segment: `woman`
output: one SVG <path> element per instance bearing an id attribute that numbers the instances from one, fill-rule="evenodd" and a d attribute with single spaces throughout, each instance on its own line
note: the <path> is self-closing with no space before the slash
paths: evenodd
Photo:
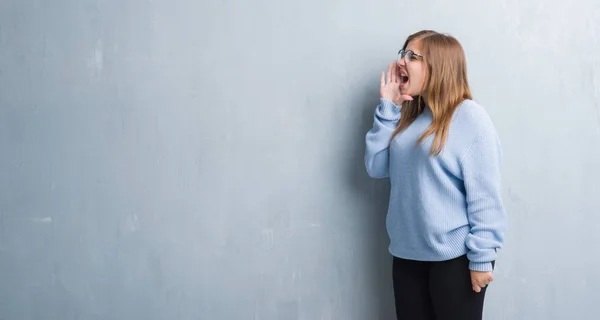
<path id="1" fill-rule="evenodd" d="M 482 319 L 485 290 L 493 278 L 493 269 L 498 249 L 503 246 L 506 226 L 505 213 L 501 198 L 500 184 L 501 146 L 492 122 L 484 109 L 472 99 L 467 79 L 466 62 L 464 52 L 459 42 L 450 36 L 425 29 L 408 37 L 396 61 L 381 75 L 380 102 L 375 111 L 373 128 L 366 134 L 365 165 L 370 178 L 390 178 L 391 191 L 386 223 L 390 241 L 389 250 L 393 257 L 393 281 L 397 318 L 411 320 L 431 319 L 442 320 L 469 320 Z"/>

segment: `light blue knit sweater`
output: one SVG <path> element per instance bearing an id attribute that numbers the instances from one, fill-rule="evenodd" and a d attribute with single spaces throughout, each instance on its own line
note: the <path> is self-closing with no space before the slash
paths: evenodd
<path id="1" fill-rule="evenodd" d="M 492 122 L 483 107 L 471 100 L 463 101 L 454 113 L 445 147 L 439 156 L 429 155 L 433 135 L 416 146 L 417 140 L 432 122 L 432 111 L 426 107 L 424 111 L 407 129 L 395 136 L 388 149 L 388 144 L 400 118 L 400 107 L 389 101 L 380 98 L 380 103 L 376 108 L 373 127 L 366 135 L 365 166 L 371 178 L 389 178 L 391 185 L 390 199 L 386 222 L 390 243 L 389 251 L 393 256 L 422 261 L 438 261 L 451 259 L 466 254 L 470 262 L 469 269 L 480 271 L 492 271 L 492 262 L 497 258 L 497 250 L 503 246 L 506 225 L 506 216 L 501 197 L 501 164 L 502 152 L 500 142 Z"/>

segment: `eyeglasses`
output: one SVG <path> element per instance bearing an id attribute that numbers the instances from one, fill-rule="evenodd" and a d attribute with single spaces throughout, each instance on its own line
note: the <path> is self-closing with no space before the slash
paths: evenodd
<path id="1" fill-rule="evenodd" d="M 407 64 L 412 61 L 416 61 L 419 58 L 423 58 L 423 55 L 414 52 L 410 50 L 406 51 L 408 50 L 401 49 L 398 53 L 397 63 L 399 64 L 401 59 L 404 59 L 406 64 Z"/>

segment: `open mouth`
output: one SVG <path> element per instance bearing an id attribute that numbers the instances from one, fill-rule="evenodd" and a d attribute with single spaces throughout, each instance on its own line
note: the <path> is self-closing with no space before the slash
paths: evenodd
<path id="1" fill-rule="evenodd" d="M 404 71 L 400 71 L 400 85 L 404 85 L 405 84 L 409 81 L 409 77 L 407 75 Z"/>

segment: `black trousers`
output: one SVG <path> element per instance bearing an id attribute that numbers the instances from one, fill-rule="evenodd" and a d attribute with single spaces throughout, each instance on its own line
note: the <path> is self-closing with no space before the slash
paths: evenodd
<path id="1" fill-rule="evenodd" d="M 484 299 L 487 286 L 478 293 L 474 292 L 472 288 L 468 258 L 464 255 L 451 260 L 438 262 L 427 262 L 401 259 L 394 256 L 393 263 L 393 283 L 397 320 L 481 320 L 483 311 Z"/>

